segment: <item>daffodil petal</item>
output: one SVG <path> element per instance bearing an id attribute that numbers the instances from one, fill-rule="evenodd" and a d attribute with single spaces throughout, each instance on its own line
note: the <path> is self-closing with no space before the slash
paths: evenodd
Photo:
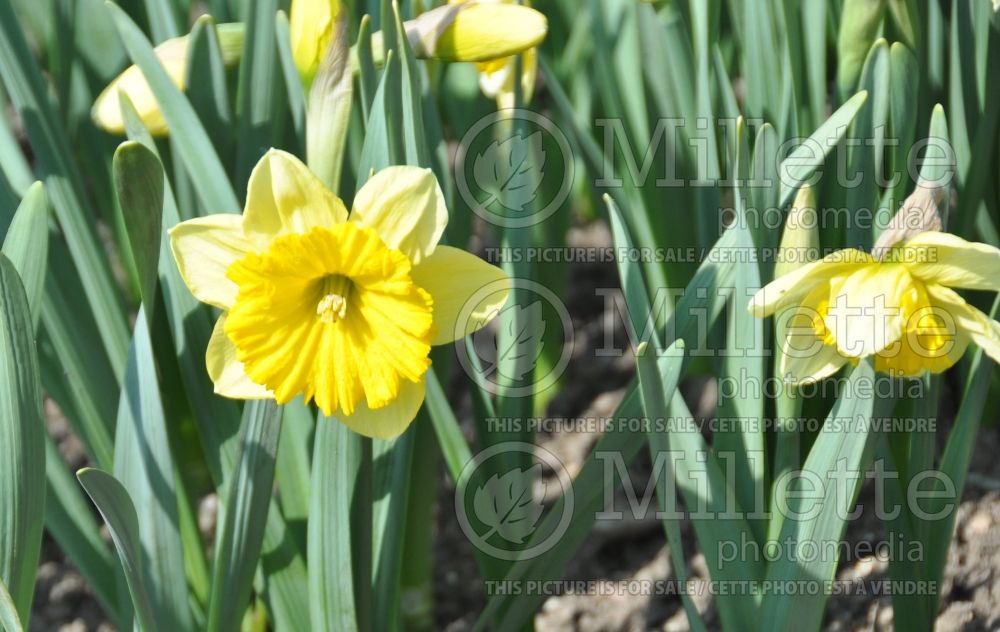
<path id="1" fill-rule="evenodd" d="M 967 241 L 953 234 L 935 231 L 928 231 L 919 234 L 906 241 L 900 248 L 902 255 L 906 257 L 903 261 L 914 275 L 930 283 L 952 287 L 996 291 L 1000 291 L 1000 249 L 986 244 Z"/>
<path id="2" fill-rule="evenodd" d="M 213 382 L 216 394 L 233 399 L 268 399 L 273 398 L 273 394 L 265 387 L 254 382 L 248 377 L 244 369 L 244 365 L 236 357 L 236 348 L 224 331 L 226 317 L 224 313 L 216 323 L 206 351 L 206 364 L 209 376 Z"/>
<path id="3" fill-rule="evenodd" d="M 348 213 L 344 203 L 327 188 L 298 158 L 284 151 L 270 149 L 258 162 L 251 174 L 248 186 L 247 204 L 244 214 L 244 229 L 249 237 L 263 245 L 280 235 L 292 233 L 304 234 L 317 227 L 326 227 L 346 221 Z"/>
<path id="4" fill-rule="evenodd" d="M 413 268 L 411 276 L 418 285 L 430 293 L 433 301 L 433 318 L 438 333 L 432 345 L 446 344 L 470 334 L 484 326 L 505 304 L 509 295 L 510 281 L 504 271 L 461 249 L 443 245 L 437 247 L 432 255 Z"/>
<path id="5" fill-rule="evenodd" d="M 763 318 L 771 315 L 780 307 L 797 303 L 819 284 L 826 282 L 837 276 L 844 275 L 876 261 L 870 254 L 854 249 L 847 249 L 834 252 L 821 259 L 802 266 L 787 274 L 774 280 L 755 294 L 748 306 L 750 313 L 757 317 Z"/>
<path id="6" fill-rule="evenodd" d="M 443 194 L 432 170 L 406 166 L 391 166 L 376 173 L 357 193 L 350 219 L 360 225 L 375 229 L 388 247 L 402 251 L 415 264 L 432 254 L 448 222 L 448 213 Z"/>
<path id="7" fill-rule="evenodd" d="M 899 340 L 903 334 L 908 311 L 904 307 L 916 303 L 916 298 L 909 297 L 915 290 L 912 278 L 903 266 L 876 265 L 858 269 L 847 277 L 833 283 L 829 295 L 829 305 L 825 319 L 826 328 L 834 335 L 838 351 L 847 357 L 861 358 L 877 353 Z"/>
<path id="8" fill-rule="evenodd" d="M 254 247 L 244 234 L 241 215 L 232 214 L 217 214 L 182 222 L 169 231 L 172 251 L 182 277 L 194 296 L 201 301 L 227 310 L 236 299 L 238 288 L 226 275 L 228 269 L 233 263 L 242 258 Z"/>
<path id="9" fill-rule="evenodd" d="M 968 335 L 975 344 L 982 348 L 985 353 L 995 361 L 1000 363 L 1000 324 L 976 308 L 970 305 L 952 289 L 943 286 L 928 284 L 927 291 L 934 306 L 942 309 L 953 318 L 958 329 Z"/>
<path id="10" fill-rule="evenodd" d="M 401 385 L 398 397 L 386 406 L 371 410 L 363 400 L 350 416 L 337 412 L 336 417 L 353 431 L 368 437 L 386 440 L 395 438 L 404 432 L 416 416 L 423 402 L 425 395 L 425 382 L 422 378 L 419 382 L 404 381 Z"/>
<path id="11" fill-rule="evenodd" d="M 786 382 L 797 385 L 814 383 L 835 373 L 848 360 L 837 351 L 836 345 L 825 343 L 817 334 L 815 323 L 822 323 L 825 309 L 823 305 L 828 296 L 829 288 L 826 284 L 815 288 L 803 300 L 801 304 L 784 309 L 775 315 L 775 326 L 776 338 L 780 341 L 776 368 L 779 375 Z"/>

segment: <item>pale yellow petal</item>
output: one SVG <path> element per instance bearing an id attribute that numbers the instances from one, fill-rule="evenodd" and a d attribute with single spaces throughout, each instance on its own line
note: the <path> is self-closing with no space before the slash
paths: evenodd
<path id="1" fill-rule="evenodd" d="M 226 317 L 224 313 L 216 323 L 206 351 L 206 364 L 209 376 L 213 382 L 216 394 L 233 399 L 270 399 L 274 396 L 267 388 L 252 381 L 245 373 L 244 366 L 236 357 L 236 348 L 224 331 Z"/>
<path id="2" fill-rule="evenodd" d="M 903 257 L 902 262 L 906 264 L 914 275 L 930 283 L 961 288 L 1000 291 L 1000 249 L 986 244 L 970 242 L 950 233 L 928 231 L 917 235 L 905 242 L 892 256 Z"/>
<path id="3" fill-rule="evenodd" d="M 817 335 L 816 327 L 823 321 L 825 305 L 829 290 L 827 284 L 815 288 L 800 304 L 784 309 L 775 315 L 775 336 L 779 342 L 776 370 L 783 381 L 794 384 L 810 384 L 834 374 L 848 360 L 837 351 L 836 345 L 826 343 Z"/>
<path id="4" fill-rule="evenodd" d="M 260 244 L 266 244 L 279 235 L 293 233 L 304 234 L 317 227 L 327 227 L 347 221 L 347 210 L 342 201 L 325 187 L 321 181 L 296 157 L 284 151 L 271 149 L 262 157 L 253 170 L 249 181 L 244 226 L 247 235 Z"/>
<path id="5" fill-rule="evenodd" d="M 385 440 L 395 438 L 404 432 L 416 416 L 423 402 L 425 394 L 425 382 L 422 378 L 419 382 L 404 381 L 401 385 L 398 397 L 386 406 L 372 410 L 363 399 L 350 416 L 338 412 L 336 417 L 352 430 L 365 436 Z"/>
<path id="6" fill-rule="evenodd" d="M 225 274 L 232 264 L 241 259 L 254 248 L 252 242 L 244 235 L 241 216 L 234 214 L 217 214 L 182 222 L 169 231 L 171 248 L 182 278 L 195 297 L 201 301 L 227 310 L 236 299 L 238 288 Z"/>
<path id="7" fill-rule="evenodd" d="M 401 250 L 415 265 L 433 252 L 448 222 L 448 213 L 443 194 L 432 170 L 406 166 L 391 166 L 375 174 L 356 194 L 350 221 L 375 229 L 389 248 Z"/>
<path id="8" fill-rule="evenodd" d="M 120 92 L 124 92 L 132 103 L 141 119 L 153 136 L 167 135 L 168 129 L 157 102 L 143 74 L 138 66 L 132 65 L 110 83 L 95 101 L 92 111 L 92 118 L 98 126 L 111 133 L 124 134 L 124 123 L 121 111 Z M 156 55 L 172 81 L 177 87 L 182 89 L 186 71 L 188 38 L 186 36 L 167 40 L 155 48 Z"/>
<path id="9" fill-rule="evenodd" d="M 761 318 L 771 315 L 780 307 L 797 303 L 819 284 L 849 273 L 875 261 L 870 254 L 854 249 L 846 249 L 832 253 L 821 259 L 802 266 L 783 276 L 774 280 L 755 294 L 748 306 L 749 311 L 754 315 Z"/>
<path id="10" fill-rule="evenodd" d="M 432 255 L 413 268 L 411 275 L 417 284 L 431 294 L 433 301 L 433 318 L 438 333 L 432 344 L 437 345 L 446 344 L 470 334 L 486 325 L 499 311 L 508 299 L 511 282 L 504 271 L 461 249 L 442 245 L 437 247 Z"/>
<path id="11" fill-rule="evenodd" d="M 1000 363 L 1000 324 L 981 311 L 965 302 L 963 298 L 950 288 L 928 284 L 927 291 L 934 306 L 942 309 L 953 318 L 955 324 L 959 330 L 967 334 L 975 344 L 982 348 L 985 353 L 995 361 Z"/>
<path id="12" fill-rule="evenodd" d="M 905 267 L 897 265 L 878 265 L 864 267 L 833 283 L 829 295 L 829 305 L 825 319 L 825 325 L 835 338 L 838 350 L 843 355 L 856 358 L 862 358 L 879 352 L 900 339 L 906 324 L 906 316 L 902 308 L 909 292 L 915 291 L 913 282 Z"/>

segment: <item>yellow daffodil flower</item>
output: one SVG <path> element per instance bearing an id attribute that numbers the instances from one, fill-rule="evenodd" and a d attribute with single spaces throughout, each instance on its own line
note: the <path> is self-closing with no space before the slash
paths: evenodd
<path id="1" fill-rule="evenodd" d="M 1000 291 L 1000 250 L 989 245 L 969 242 L 945 232 L 928 231 L 909 236 L 886 251 L 882 259 L 860 250 L 844 249 L 788 272 L 760 290 L 747 306 L 752 314 L 761 318 L 776 314 L 787 326 L 781 349 L 787 381 L 809 383 L 831 375 L 846 363 L 874 355 L 876 370 L 899 376 L 916 376 L 926 371 L 939 373 L 957 363 L 971 341 L 981 347 L 987 355 L 1000 363 L 1000 324 L 969 304 L 953 288 Z"/>
<path id="2" fill-rule="evenodd" d="M 479 0 L 476 4 L 483 10 L 503 11 L 503 7 L 517 7 L 523 11 L 538 14 L 531 20 L 521 19 L 514 23 L 499 23 L 495 20 L 482 23 L 490 25 L 492 33 L 521 33 L 532 42 L 531 46 L 523 48 L 517 52 L 522 54 L 521 88 L 526 102 L 531 100 L 537 76 L 537 51 L 535 47 L 541 43 L 547 33 L 547 22 L 543 15 L 524 5 L 518 6 L 515 0 Z M 516 67 L 516 56 L 512 55 L 477 61 L 476 66 L 479 73 L 479 83 L 483 94 L 496 100 L 498 109 L 508 109 L 514 107 Z M 471 42 L 476 40 L 488 41 L 487 34 L 478 35 L 471 31 L 466 38 Z M 453 5 L 461 0 L 451 0 Z"/>
<path id="3" fill-rule="evenodd" d="M 143 74 L 137 65 L 131 65 L 106 87 L 95 101 L 92 110 L 92 118 L 97 125 L 109 133 L 125 134 L 119 95 L 122 91 L 129 97 L 139 116 L 153 136 L 164 136 L 169 132 L 157 102 Z M 173 83 L 181 90 L 185 89 L 189 36 L 185 35 L 167 40 L 155 47 L 154 51 Z M 242 54 L 245 27 L 240 23 L 216 25 L 224 64 L 228 66 L 238 62 Z"/>
<path id="4" fill-rule="evenodd" d="M 405 431 L 424 399 L 424 376 L 430 365 L 430 346 L 450 343 L 484 326 L 507 301 L 509 282 L 503 271 L 462 250 L 437 244 L 449 219 L 441 191 L 432 171 L 411 167 L 390 167 L 375 174 L 358 192 L 351 212 L 295 156 L 272 149 L 260 160 L 250 177 L 245 213 L 213 215 L 184 222 L 170 230 L 172 251 L 186 284 L 198 299 L 223 310 L 207 349 L 207 368 L 218 394 L 237 399 L 273 398 L 284 404 L 299 394 L 361 435 L 388 439 Z"/>

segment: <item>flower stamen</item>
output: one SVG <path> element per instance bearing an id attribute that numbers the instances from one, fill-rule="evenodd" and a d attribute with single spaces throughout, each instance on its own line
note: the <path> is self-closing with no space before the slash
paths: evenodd
<path id="1" fill-rule="evenodd" d="M 350 289 L 350 280 L 341 275 L 330 275 L 323 280 L 322 297 L 317 304 L 316 313 L 322 322 L 328 324 L 335 323 L 341 320 L 346 316 L 347 308 L 347 299 Z"/>

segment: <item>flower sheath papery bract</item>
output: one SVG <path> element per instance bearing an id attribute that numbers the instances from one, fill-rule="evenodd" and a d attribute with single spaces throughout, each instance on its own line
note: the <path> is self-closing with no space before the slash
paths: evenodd
<path id="1" fill-rule="evenodd" d="M 780 341 L 787 381 L 807 383 L 827 377 L 847 363 L 874 355 L 876 370 L 899 376 L 916 376 L 926 371 L 939 373 L 957 363 L 971 341 L 1000 363 L 1000 324 L 968 303 L 951 288 L 1000 291 L 1000 249 L 980 243 L 971 243 L 948 233 L 929 231 L 915 235 L 890 249 L 882 261 L 861 250 L 845 249 L 798 268 L 772 281 L 752 298 L 747 309 L 754 315 L 761 318 L 775 314 L 786 329 L 785 340 Z"/>
<path id="2" fill-rule="evenodd" d="M 251 175 L 244 215 L 213 215 L 181 223 L 170 231 L 172 250 L 186 284 L 198 299 L 223 309 L 206 353 L 207 369 L 219 395 L 240 399 L 273 398 L 283 404 L 300 395 L 361 434 L 385 439 L 399 435 L 414 418 L 422 402 L 431 346 L 452 342 L 484 326 L 507 301 L 509 282 L 503 271 L 462 250 L 438 244 L 449 216 L 440 189 L 432 171 L 413 167 L 390 167 L 375 174 L 357 193 L 352 213 L 295 156 L 273 149 L 262 158 Z"/>

